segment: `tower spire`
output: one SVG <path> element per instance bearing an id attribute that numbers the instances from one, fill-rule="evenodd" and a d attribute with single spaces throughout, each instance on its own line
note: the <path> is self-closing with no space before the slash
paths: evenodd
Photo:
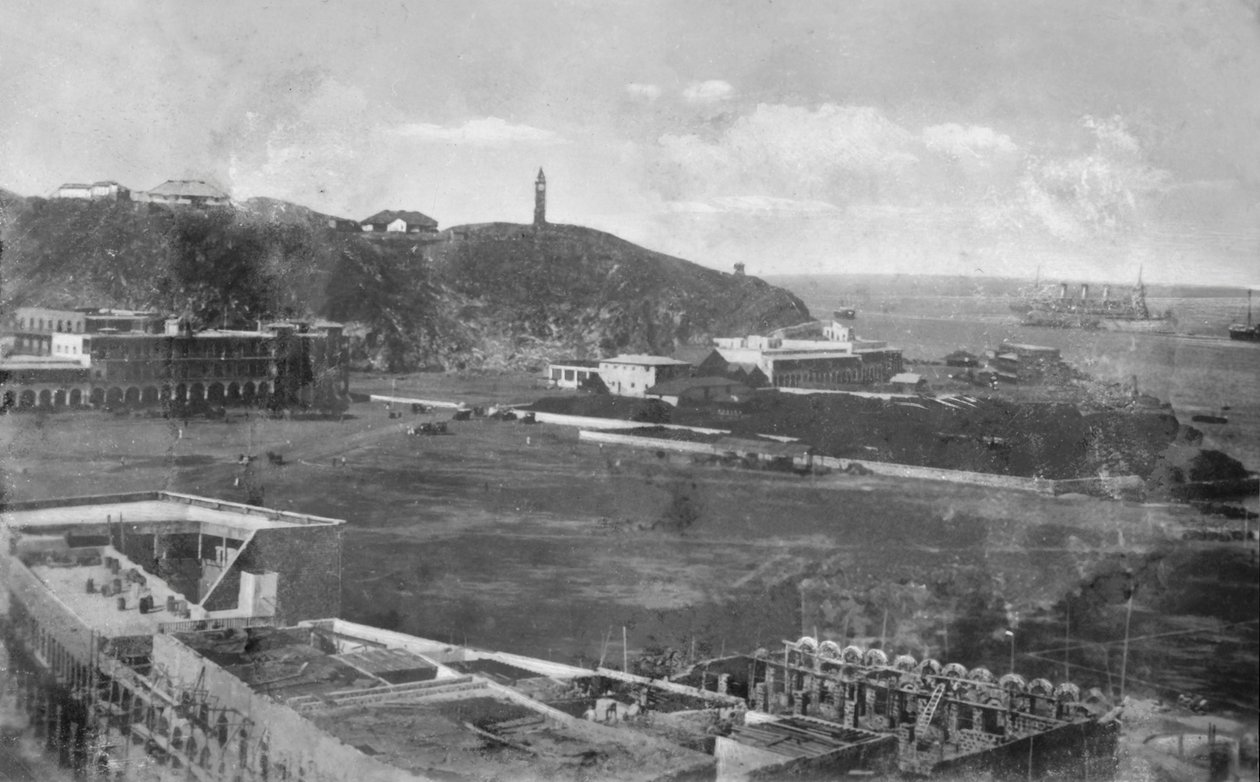
<path id="1" fill-rule="evenodd" d="M 546 224 L 546 179 L 542 168 L 540 167 L 535 185 L 534 226 L 542 226 Z"/>

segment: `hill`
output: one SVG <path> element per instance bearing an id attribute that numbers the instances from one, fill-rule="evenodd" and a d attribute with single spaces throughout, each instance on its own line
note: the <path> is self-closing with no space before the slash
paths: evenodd
<path id="1" fill-rule="evenodd" d="M 0 203 L 0 235 L 5 245 L 0 311 L 26 305 L 150 308 L 186 314 L 208 326 L 281 317 L 326 317 L 351 323 L 355 355 L 365 363 L 392 370 L 430 366 L 537 369 L 550 358 L 627 351 L 665 352 L 716 333 L 740 333 L 799 322 L 810 316 L 800 300 L 759 280 L 730 275 L 647 250 L 605 233 L 574 226 L 473 225 L 453 228 L 436 237 L 401 235 L 371 237 L 330 229 L 327 215 L 275 199 L 253 199 L 224 210 L 173 209 L 153 204 L 46 200 L 4 193 Z"/>
<path id="2" fill-rule="evenodd" d="M 712 270 L 678 258 L 650 251 L 602 231 L 571 225 L 530 226 L 496 223 L 454 227 L 442 233 L 444 240 L 427 248 L 435 277 L 462 302 L 460 318 L 475 324 L 483 341 L 505 346 L 503 351 L 535 353 L 545 346 L 560 346 L 567 354 L 581 356 L 643 351 L 668 354 L 678 345 L 705 342 L 709 336 L 760 332 L 809 319 L 808 309 L 794 296 L 761 280 Z"/>

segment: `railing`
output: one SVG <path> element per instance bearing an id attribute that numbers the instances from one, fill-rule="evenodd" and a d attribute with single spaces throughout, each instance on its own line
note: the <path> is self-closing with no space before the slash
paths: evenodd
<path id="1" fill-rule="evenodd" d="M 158 623 L 158 633 L 169 634 L 207 630 L 232 629 L 239 629 L 257 627 L 272 627 L 276 624 L 275 617 L 231 617 L 227 618 L 210 618 Z"/>

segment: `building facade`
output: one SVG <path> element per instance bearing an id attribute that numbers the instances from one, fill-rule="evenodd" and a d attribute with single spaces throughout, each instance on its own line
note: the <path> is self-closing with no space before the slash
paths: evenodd
<path id="1" fill-rule="evenodd" d="M 116 310 L 20 308 L 12 319 L 13 351 L 0 365 L 0 372 L 8 372 L 3 381 L 5 405 L 21 408 L 98 407 L 145 406 L 170 403 L 194 405 L 263 404 L 274 407 L 337 409 L 347 403 L 349 391 L 349 349 L 342 325 L 328 322 L 281 322 L 259 325 L 255 330 L 207 330 L 195 332 L 177 320 L 146 313 Z"/>
<path id="2" fill-rule="evenodd" d="M 855 384 L 886 383 L 903 369 L 902 351 L 881 341 L 859 339 L 850 324 L 834 319 L 804 323 L 766 334 L 713 339 L 717 356 L 710 356 L 705 363 L 707 370 L 727 374 L 718 366 L 722 362 L 731 367 L 746 367 L 745 376 L 755 367 L 773 387 L 830 389 Z"/>
<path id="3" fill-rule="evenodd" d="M 769 713 L 811 717 L 847 727 L 897 736 L 900 766 L 904 771 L 921 774 L 944 771 L 1038 779 L 1050 771 L 1066 778 L 1110 779 L 1115 770 L 1118 723 L 1106 717 L 1110 705 L 1100 693 L 1083 694 L 1076 685 L 1039 679 L 1028 681 L 1014 671 L 998 677 L 981 666 L 969 670 L 956 662 L 944 665 L 933 659 L 918 660 L 905 654 L 890 659 L 882 649 L 864 649 L 803 637 L 795 642 L 785 642 L 781 654 L 766 654 L 755 663 L 750 692 L 751 707 Z"/>
<path id="4" fill-rule="evenodd" d="M 604 359 L 599 362 L 599 376 L 611 394 L 619 396 L 638 397 L 645 397 L 649 388 L 671 380 L 691 376 L 691 365 L 687 362 L 667 357 L 637 354 L 624 354 L 608 359 Z"/>
<path id="5" fill-rule="evenodd" d="M 229 206 L 231 202 L 230 195 L 217 187 L 202 180 L 169 180 L 148 191 L 132 193 L 132 198 L 136 201 L 178 206 L 212 207 Z"/>
<path id="6" fill-rule="evenodd" d="M 547 380 L 551 387 L 577 390 L 593 378 L 599 378 L 599 361 L 568 360 L 549 364 L 547 372 Z"/>

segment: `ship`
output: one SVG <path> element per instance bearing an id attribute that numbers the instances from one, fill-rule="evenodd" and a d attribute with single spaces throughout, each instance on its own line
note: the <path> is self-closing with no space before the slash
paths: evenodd
<path id="1" fill-rule="evenodd" d="M 1103 285 L 1101 298 L 1091 298 L 1089 284 L 1081 284 L 1074 296 L 1068 284 L 1044 285 L 1037 283 L 1020 291 L 1010 309 L 1020 316 L 1022 325 L 1031 326 L 1140 332 L 1169 333 L 1175 330 L 1176 320 L 1171 311 L 1151 313 L 1146 301 L 1146 292 L 1139 273 L 1138 283 L 1122 295 L 1114 296 L 1110 285 Z"/>
<path id="2" fill-rule="evenodd" d="M 1245 325 L 1236 323 L 1232 324 L 1228 327 L 1229 336 L 1231 340 L 1244 341 L 1260 342 L 1260 325 L 1253 323 L 1251 302 L 1252 300 L 1252 292 L 1249 288 L 1248 293 L 1248 302 L 1247 321 Z"/>

